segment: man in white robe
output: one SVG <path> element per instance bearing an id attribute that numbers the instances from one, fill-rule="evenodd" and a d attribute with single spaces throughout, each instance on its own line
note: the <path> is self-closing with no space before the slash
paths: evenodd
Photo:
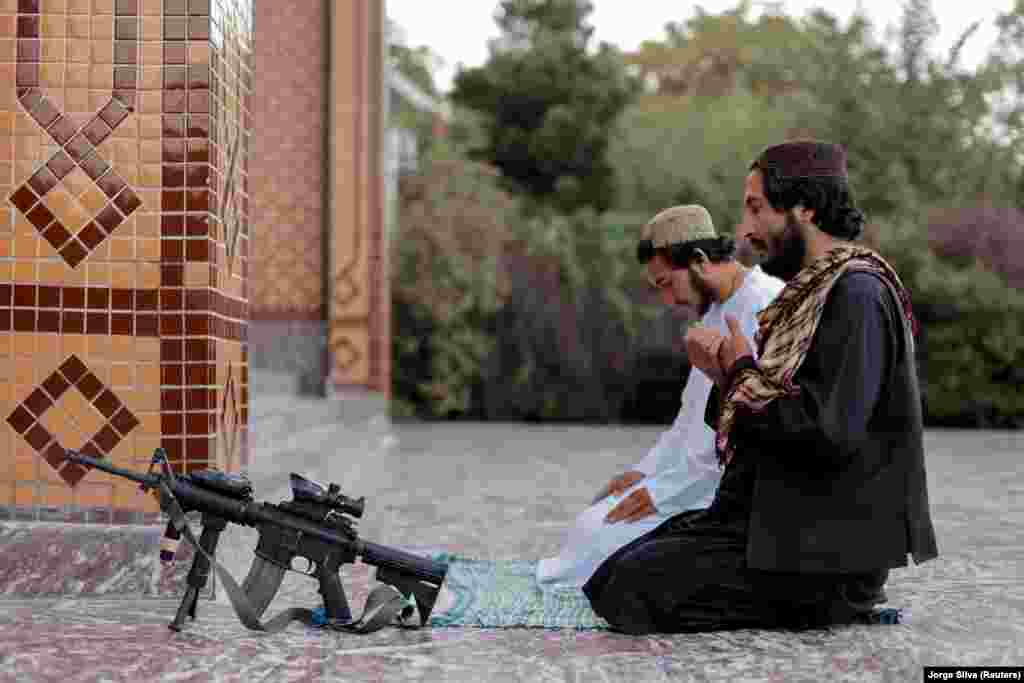
<path id="1" fill-rule="evenodd" d="M 692 368 L 682 394 L 680 410 L 671 428 L 662 434 L 655 445 L 636 466 L 611 480 L 569 530 L 557 556 L 540 560 L 536 577 L 542 590 L 579 589 L 612 553 L 683 511 L 706 508 L 713 499 L 720 476 L 713 431 L 705 424 L 704 415 L 713 380 L 697 368 Z M 753 339 L 758 326 L 756 315 L 770 303 L 784 286 L 783 282 L 762 272 L 759 267 L 747 268 L 735 259 L 733 241 L 717 236 L 709 214 L 702 206 L 688 205 L 663 210 L 642 228 L 637 260 L 646 266 L 648 282 L 666 305 L 693 306 L 702 316 L 699 324 L 718 331 L 725 337 L 729 335 L 725 314 L 735 317 L 754 348 Z"/>

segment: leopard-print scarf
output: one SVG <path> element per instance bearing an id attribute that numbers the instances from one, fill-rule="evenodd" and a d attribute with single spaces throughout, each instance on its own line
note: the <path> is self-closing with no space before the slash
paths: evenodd
<path id="1" fill-rule="evenodd" d="M 731 460 L 735 449 L 730 437 L 739 409 L 758 413 L 775 398 L 797 396 L 800 390 L 793 382 L 793 377 L 804 361 L 820 320 L 827 297 L 832 287 L 841 275 L 851 270 L 872 272 L 882 277 L 899 298 L 913 334 L 917 335 L 917 323 L 913 316 L 909 294 L 891 266 L 871 249 L 850 245 L 835 248 L 799 273 L 758 316 L 759 328 L 755 338 L 758 349 L 757 367 L 741 371 L 734 380 L 722 404 L 715 447 L 722 467 Z"/>

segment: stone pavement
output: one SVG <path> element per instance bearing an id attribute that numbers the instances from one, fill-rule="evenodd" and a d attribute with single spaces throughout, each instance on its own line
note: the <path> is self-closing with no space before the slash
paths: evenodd
<path id="1" fill-rule="evenodd" d="M 19 587 L 4 586 L 0 605 L 0 681 L 391 681 L 395 680 L 464 681 L 725 681 L 920 681 L 924 665 L 1024 665 L 1024 601 L 1021 529 L 1024 519 L 1023 434 L 949 431 L 927 433 L 932 504 L 942 557 L 925 565 L 894 571 L 887 588 L 891 606 L 912 608 L 910 625 L 858 627 L 800 633 L 754 631 L 635 638 L 606 632 L 465 629 L 385 630 L 366 636 L 311 631 L 295 623 L 281 635 L 256 636 L 239 625 L 221 592 L 199 604 L 199 619 L 180 635 L 165 628 L 178 606 L 166 589 L 153 590 L 168 577 L 148 580 L 157 532 L 143 527 L 102 530 L 122 536 L 136 535 L 141 549 L 124 574 L 76 591 L 65 586 L 25 595 L 31 576 Z M 502 424 L 393 424 L 371 413 L 341 420 L 323 413 L 326 402 L 289 400 L 287 404 L 264 402 L 255 409 L 256 467 L 251 474 L 259 499 L 283 500 L 289 471 L 299 471 L 321 481 L 337 481 L 347 495 L 368 497 L 359 533 L 365 539 L 402 547 L 443 547 L 458 554 L 486 558 L 536 558 L 555 551 L 564 528 L 607 478 L 639 459 L 657 436 L 659 428 L 558 426 Z M 239 580 L 245 573 L 256 537 L 252 530 L 233 528 L 218 555 Z M 289 606 L 317 606 L 314 580 L 290 574 L 267 616 Z M 370 584 L 367 566 L 356 566 L 342 572 L 352 604 L 357 611 Z M 0 553 L 6 552 L 1 537 L 53 533 L 45 525 L 9 524 L 0 528 Z M 125 581 L 134 570 L 143 580 Z"/>

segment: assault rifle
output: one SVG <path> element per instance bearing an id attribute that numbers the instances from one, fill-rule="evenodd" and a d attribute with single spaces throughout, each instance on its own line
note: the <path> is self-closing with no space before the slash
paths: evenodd
<path id="1" fill-rule="evenodd" d="M 183 534 L 196 551 L 181 604 L 169 628 L 180 632 L 187 616 L 195 620 L 198 593 L 205 585 L 212 567 L 219 575 L 238 617 L 249 629 L 268 632 L 279 631 L 294 620 L 357 632 L 368 632 L 389 624 L 397 615 L 402 626 L 418 610 L 421 626 L 426 624 L 448 567 L 442 563 L 358 538 L 353 518 L 361 518 L 366 499 L 353 500 L 342 494 L 338 485 L 323 486 L 292 472 L 290 477 L 293 499 L 276 504 L 254 501 L 251 484 L 245 476 L 206 469 L 179 476 L 173 472 L 161 447 L 155 451 L 147 474 L 118 468 L 107 461 L 68 450 L 68 460 L 138 482 L 141 490 L 158 492 L 160 506 L 170 519 L 161 549 L 161 560 L 172 559 L 178 537 Z M 308 565 L 303 573 L 317 578 L 327 620 L 318 619 L 309 609 L 290 609 L 264 624 L 259 621 L 280 587 L 285 571 L 292 570 L 295 559 L 304 559 Z M 259 534 L 254 560 L 241 589 L 214 556 L 220 535 L 229 522 L 256 528 Z M 370 594 L 360 620 L 352 618 L 339 573 L 341 565 L 355 562 L 357 558 L 377 568 L 375 578 L 382 584 Z M 201 512 L 202 534 L 196 542 L 184 513 Z"/>

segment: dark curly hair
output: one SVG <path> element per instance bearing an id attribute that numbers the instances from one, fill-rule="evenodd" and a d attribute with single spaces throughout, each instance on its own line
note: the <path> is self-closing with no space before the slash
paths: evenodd
<path id="1" fill-rule="evenodd" d="M 788 178 L 780 177 L 775 168 L 755 162 L 750 165 L 750 170 L 758 170 L 762 173 L 765 198 L 776 211 L 787 211 L 798 205 L 814 210 L 813 222 L 823 231 L 839 239 L 854 240 L 861 236 L 865 223 L 865 215 L 855 204 L 849 185 L 845 178 L 835 177 L 810 177 Z"/>

